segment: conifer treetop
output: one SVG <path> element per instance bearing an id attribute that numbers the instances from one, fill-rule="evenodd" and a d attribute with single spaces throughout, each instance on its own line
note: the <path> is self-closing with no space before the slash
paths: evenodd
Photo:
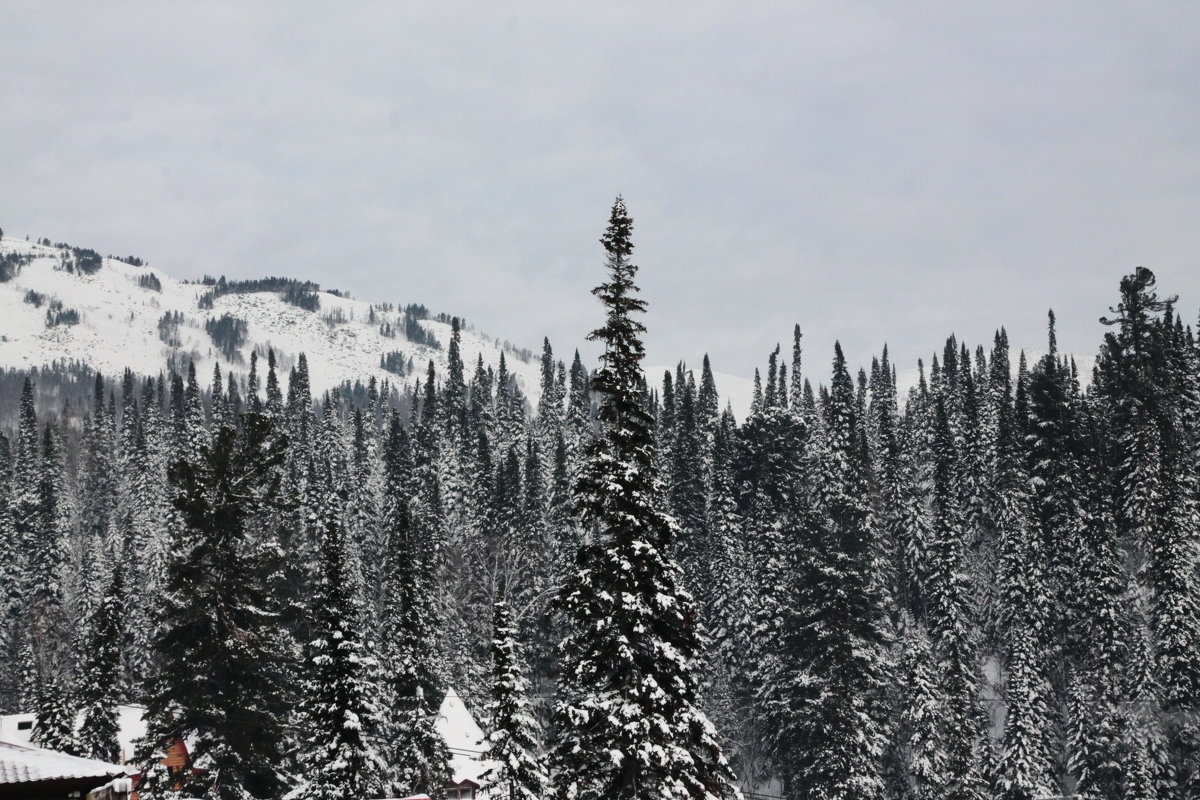
<path id="1" fill-rule="evenodd" d="M 613 206 L 608 226 L 601 241 L 607 253 L 608 280 L 592 290 L 608 310 L 605 325 L 592 331 L 587 338 L 592 341 L 599 340 L 605 342 L 605 352 L 601 359 L 602 363 L 592 387 L 614 401 L 631 399 L 631 395 L 636 394 L 641 377 L 640 365 L 644 355 L 644 346 L 639 335 L 645 332 L 645 325 L 629 315 L 646 311 L 646 302 L 634 295 L 641 290 L 634 283 L 638 268 L 630 259 L 634 245 L 631 240 L 633 225 L 622 198 L 618 196 Z"/>

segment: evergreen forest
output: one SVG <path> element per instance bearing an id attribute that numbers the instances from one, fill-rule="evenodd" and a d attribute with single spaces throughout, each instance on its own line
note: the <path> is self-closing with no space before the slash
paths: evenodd
<path id="1" fill-rule="evenodd" d="M 756 373 L 751 412 L 739 421 L 718 393 L 708 359 L 652 377 L 642 373 L 642 334 L 655 318 L 637 294 L 632 218 L 619 198 L 605 227 L 593 338 L 605 351 L 594 368 L 543 343 L 539 403 L 532 407 L 506 367 L 463 362 L 455 318 L 445 374 L 409 364 L 389 381 L 313 393 L 305 355 L 286 373 L 254 355 L 244 373 L 197 375 L 194 363 L 157 375 L 91 375 L 87 401 L 65 404 L 43 369 L 0 384 L 0 496 L 0 711 L 36 713 L 39 745 L 108 761 L 116 758 L 117 704 L 145 705 L 149 731 L 138 752 L 143 798 L 278 799 L 445 796 L 451 753 L 432 727 L 442 697 L 453 687 L 484 727 L 496 800 L 913 800 L 1156 799 L 1200 797 L 1200 344 L 1178 304 L 1144 267 L 1117 279 L 1091 375 L 1057 349 L 1052 312 L 1043 357 L 1011 351 L 1003 328 L 988 343 L 944 342 L 903 397 L 886 347 L 862 370 L 834 353 L 805 353 L 799 325 Z M 174 740 L 194 741 L 185 783 L 161 764 Z"/>

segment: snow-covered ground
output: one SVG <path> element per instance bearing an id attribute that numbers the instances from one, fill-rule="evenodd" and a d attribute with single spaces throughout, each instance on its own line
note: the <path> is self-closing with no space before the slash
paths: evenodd
<path id="1" fill-rule="evenodd" d="M 88 276 L 62 268 L 62 257 L 70 251 L 11 238 L 0 239 L 0 252 L 32 255 L 32 261 L 7 283 L 0 283 L 0 366 L 27 368 L 62 361 L 81 361 L 109 375 L 131 368 L 139 374 L 158 375 L 172 354 L 195 354 L 201 381 L 207 382 L 214 362 L 219 361 L 223 371 L 247 372 L 251 350 L 270 346 L 275 350 L 284 374 L 302 352 L 307 355 L 313 391 L 321 392 L 345 381 L 365 380 L 372 375 L 402 386 L 423 379 L 430 358 L 441 376 L 445 374 L 450 325 L 430 319 L 420 322 L 444 347 L 435 349 L 410 342 L 404 338 L 402 312 L 376 313 L 376 322 L 369 322 L 372 303 L 320 293 L 320 311 L 310 312 L 284 302 L 278 293 L 227 294 L 216 299 L 212 309 L 199 309 L 198 298 L 211 287 L 180 282 L 162 270 L 106 258 L 98 272 Z M 229 313 L 249 323 L 247 342 L 240 350 L 241 361 L 231 362 L 221 354 L 204 328 L 205 322 Z M 469 377 L 478 356 L 495 368 L 503 348 L 495 341 L 473 330 L 464 330 L 460 347 Z M 533 404 L 538 400 L 540 366 L 537 356 L 525 363 L 509 351 L 506 355 L 508 366 Z M 414 361 L 414 374 L 400 378 L 380 368 L 380 356 L 395 350 Z M 79 324 L 46 327 L 47 304 L 54 300 L 80 313 Z M 178 329 L 179 347 L 173 348 L 159 337 L 159 320 L 168 312 L 180 312 L 184 318 Z M 161 292 L 139 286 L 138 277 L 154 274 L 161 284 Z M 29 290 L 46 296 L 40 307 L 24 300 Z M 379 333 L 384 321 L 401 331 L 392 339 Z"/>

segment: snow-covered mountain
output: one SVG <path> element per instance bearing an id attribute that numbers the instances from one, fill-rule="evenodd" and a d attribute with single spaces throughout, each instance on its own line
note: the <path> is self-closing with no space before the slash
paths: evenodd
<path id="1" fill-rule="evenodd" d="M 414 313 L 412 322 L 442 345 L 436 348 L 405 337 L 405 310 L 317 291 L 319 307 L 315 312 L 285 301 L 283 291 L 212 293 L 211 309 L 203 299 L 215 286 L 180 281 L 161 270 L 54 245 L 4 237 L 0 242 L 0 280 L 0 366 L 26 368 L 60 362 L 80 362 L 109 375 L 129 368 L 143 375 L 158 375 L 172 357 L 193 357 L 204 382 L 218 361 L 223 371 L 247 372 L 252 350 L 274 349 L 283 377 L 302 352 L 307 355 L 313 392 L 321 392 L 345 381 L 388 378 L 401 388 L 423 378 L 430 359 L 441 376 L 445 374 L 451 329 L 449 322 Z M 469 328 L 462 331 L 461 350 L 469 377 L 478 356 L 495 369 L 504 351 L 508 367 L 531 402 L 536 404 L 540 388 L 540 361 Z M 244 323 L 244 341 L 224 351 L 206 327 L 228 315 Z M 400 375 L 381 367 L 381 359 L 391 355 L 391 364 L 412 364 L 411 374 Z"/>
<path id="2" fill-rule="evenodd" d="M 247 372 L 251 351 L 273 349 L 284 376 L 301 352 L 307 354 L 313 391 L 322 392 L 347 380 L 387 379 L 402 388 L 422 379 L 431 358 L 440 377 L 445 374 L 451 324 L 436 317 L 415 320 L 415 324 L 440 344 L 438 348 L 407 338 L 404 309 L 318 291 L 319 308 L 314 312 L 285 301 L 281 291 L 214 293 L 210 309 L 201 301 L 215 286 L 181 281 L 161 270 L 112 258 L 97 258 L 81 270 L 79 250 L 6 237 L 0 240 L 0 279 L 8 257 L 10 279 L 0 281 L 0 367 L 29 368 L 59 362 L 80 362 L 109 375 L 130 368 L 143 375 L 159 374 L 171 359 L 194 358 L 204 381 L 217 361 L 223 371 Z M 526 396 L 536 405 L 540 391 L 540 359 L 467 327 L 462 331 L 461 350 L 469 374 L 478 356 L 495 369 L 502 353 Z M 739 420 L 749 411 L 753 383 L 749 378 L 715 372 L 722 407 L 729 402 Z M 246 323 L 244 341 L 226 353 L 205 327 L 227 315 Z M 917 369 L 900 370 L 897 385 L 902 401 L 919 380 Z M 1075 355 L 1083 384 L 1089 383 L 1095 356 Z M 381 358 L 391 356 L 391 363 L 411 364 L 412 373 L 402 375 L 381 367 Z M 659 385 L 666 366 L 650 366 L 645 370 L 652 386 Z M 1044 348 L 1025 348 L 1030 366 L 1044 354 Z M 1011 359 L 1015 375 L 1018 350 Z M 14 257 L 25 263 L 11 267 Z"/>

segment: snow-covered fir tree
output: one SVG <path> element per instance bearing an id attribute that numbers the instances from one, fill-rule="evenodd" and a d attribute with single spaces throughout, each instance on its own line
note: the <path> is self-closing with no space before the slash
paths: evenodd
<path id="1" fill-rule="evenodd" d="M 76 743 L 74 733 L 75 711 L 68 689 L 57 675 L 48 675 L 41 678 L 37 691 L 36 721 L 33 727 L 32 739 L 39 747 L 65 752 L 76 752 Z"/>
<path id="2" fill-rule="evenodd" d="M 432 577 L 428 530 L 421 520 L 415 518 L 401 491 L 405 463 L 400 449 L 404 441 L 396 424 L 389 440 L 388 534 L 382 664 L 381 675 L 387 698 L 384 727 L 392 792 L 400 797 L 423 792 L 436 800 L 444 795 L 449 779 L 449 751 L 434 727 L 437 699 L 445 689 L 439 683 L 431 657 L 435 650 L 434 614 L 429 595 L 429 584 Z"/>
<path id="3" fill-rule="evenodd" d="M 298 786 L 286 796 L 291 800 L 342 800 L 381 795 L 386 782 L 386 767 L 378 752 L 381 731 L 375 661 L 367 655 L 363 632 L 365 621 L 344 528 L 344 503 L 334 490 L 331 464 L 327 460 L 323 470 L 323 502 L 316 515 L 322 532 L 320 582 L 312 609 L 316 637 L 308 646 L 304 675 L 304 688 L 295 721 L 301 733 Z"/>
<path id="4" fill-rule="evenodd" d="M 693 670 L 700 645 L 690 601 L 670 556 L 678 528 L 656 503 L 660 491 L 654 459 L 653 421 L 645 408 L 641 368 L 643 324 L 634 316 L 646 307 L 636 295 L 636 267 L 632 262 L 632 222 L 621 199 L 616 199 L 602 243 L 607 253 L 608 280 L 594 290 L 607 310 L 605 324 L 589 335 L 606 347 L 592 385 L 601 396 L 598 418 L 603 430 L 588 450 L 588 459 L 578 483 L 578 505 L 592 536 L 578 554 L 576 570 L 562 590 L 559 608 L 572 625 L 562 645 L 561 697 L 556 708 L 555 789 L 560 800 L 612 798 L 726 798 L 737 793 L 711 724 L 697 705 L 696 679 Z"/>
<path id="5" fill-rule="evenodd" d="M 825 436 L 817 447 L 809 510 L 801 520 L 804 539 L 795 556 L 794 604 L 786 614 L 780 650 L 789 665 L 777 678 L 785 683 L 768 710 L 777 730 L 778 762 L 784 770 L 786 796 L 797 798 L 883 797 L 884 785 L 881 764 L 889 739 L 884 704 L 890 668 L 888 653 L 891 639 L 886 626 L 887 598 L 877 572 L 879 546 L 867 503 L 866 450 L 853 386 L 840 345 L 835 347 L 834 376 L 826 412 Z"/>
<path id="6" fill-rule="evenodd" d="M 542 765 L 537 738 L 538 724 L 532 712 L 528 698 L 529 684 L 525 677 L 515 629 L 506 600 L 497 600 L 494 604 L 492 655 L 492 677 L 490 699 L 486 709 L 489 728 L 486 740 L 486 756 L 496 764 L 484 777 L 490 795 L 500 800 L 540 800 L 547 787 L 548 777 Z"/>
<path id="7" fill-rule="evenodd" d="M 119 725 L 118 704 L 120 700 L 121 672 L 121 647 L 124 623 L 125 589 L 122 568 L 118 565 L 114 569 L 104 598 L 89 621 L 86 652 L 81 659 L 83 672 L 78 701 L 82 717 L 77 739 L 79 752 L 87 757 L 115 763 L 119 756 Z"/>
<path id="8" fill-rule="evenodd" d="M 809 798 L 838 792 L 895 798 L 1073 795 L 1101 799 L 1191 797 L 1200 781 L 1198 734 L 1200 354 L 1188 309 L 1159 291 L 1147 269 L 1121 280 L 1094 372 L 1051 340 L 1044 354 L 1011 353 L 1004 328 L 982 349 L 950 337 L 919 364 L 911 392 L 887 348 L 862 372 L 845 363 L 826 376 L 804 365 L 797 328 L 790 361 L 774 346 L 763 363 L 750 415 L 736 420 L 707 357 L 695 375 L 682 361 L 649 384 L 629 364 L 638 354 L 632 271 L 599 291 L 613 315 L 596 389 L 578 352 L 561 362 L 545 340 L 540 361 L 511 347 L 490 363 L 464 322 L 411 309 L 441 341 L 417 375 L 331 386 L 326 365 L 260 345 L 245 365 L 173 356 L 160 375 L 98 374 L 82 365 L 0 370 L 0 650 L 0 707 L 34 714 L 37 740 L 71 751 L 79 717 L 84 751 L 112 759 L 116 702 L 145 703 L 151 710 L 146 797 L 179 788 L 194 795 L 280 797 L 297 787 L 314 731 L 294 715 L 311 691 L 313 641 L 330 641 L 321 606 L 328 492 L 339 498 L 345 588 L 363 602 L 357 626 L 365 687 L 377 685 L 381 729 L 370 735 L 389 779 L 372 793 L 444 792 L 451 762 L 434 720 L 451 686 L 483 722 L 495 598 L 507 598 L 514 647 L 526 654 L 529 712 L 547 730 L 563 796 L 626 792 L 627 778 L 657 797 L 689 770 L 705 773 L 690 794 L 728 792 L 715 741 L 749 790 Z M 180 734 L 197 744 L 193 764 L 220 764 L 185 787 L 154 758 Z M 572 502 L 579 477 L 593 502 L 582 522 Z M 549 600 L 565 584 L 568 613 L 542 617 Z M 288 437 L 257 437 L 255 412 Z"/>
<path id="9" fill-rule="evenodd" d="M 148 730 L 137 757 L 146 774 L 142 795 L 149 798 L 164 796 L 176 788 L 173 778 L 161 774 L 160 761 L 175 740 L 193 741 L 187 766 L 203 763 L 205 771 L 182 773 L 183 791 L 211 800 L 240 800 L 276 797 L 284 784 L 280 653 L 276 647 L 275 630 L 279 617 L 267 577 L 276 573 L 274 566 L 263 562 L 264 550 L 252 546 L 251 531 L 258 513 L 277 502 L 286 441 L 277 434 L 267 416 L 244 414 L 238 428 L 223 425 L 208 444 L 195 440 L 196 456 L 179 458 L 169 470 L 179 522 L 173 536 L 158 620 L 160 634 L 153 644 L 161 666 L 145 695 Z"/>

